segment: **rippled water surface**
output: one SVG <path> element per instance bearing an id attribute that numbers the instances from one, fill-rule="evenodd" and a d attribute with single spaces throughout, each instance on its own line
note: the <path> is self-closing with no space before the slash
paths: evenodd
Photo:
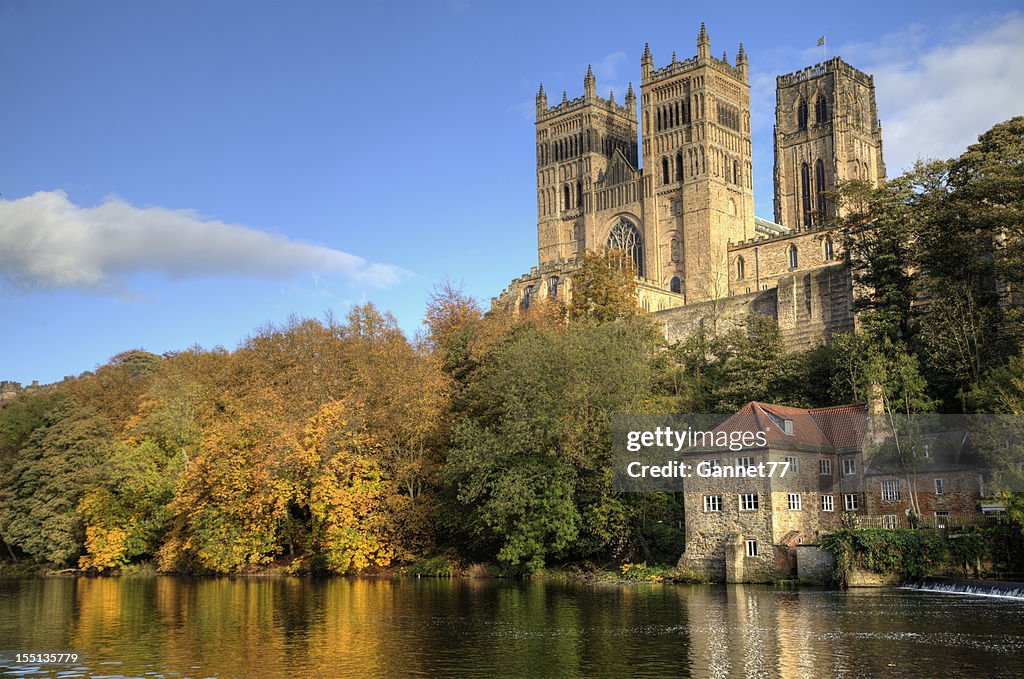
<path id="1" fill-rule="evenodd" d="M 90 579 L 0 579 L 0 651 L 75 651 L 83 657 L 77 664 L 42 666 L 0 662 L 0 676 L 93 677 L 244 677 L 300 679 L 306 677 L 897 677 L 1024 677 L 1024 602 L 896 590 L 829 591 L 776 589 L 760 586 L 591 585 L 487 580 L 385 579 L 201 579 L 143 577 Z"/>

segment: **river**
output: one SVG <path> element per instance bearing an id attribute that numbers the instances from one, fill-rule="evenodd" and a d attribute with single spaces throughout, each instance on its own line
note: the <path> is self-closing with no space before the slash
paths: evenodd
<path id="1" fill-rule="evenodd" d="M 8 659 L 12 652 L 78 652 L 79 662 L 44 666 L 0 661 L 0 676 L 65 677 L 250 677 L 263 679 L 321 677 L 927 677 L 1024 677 L 1024 602 L 903 590 L 792 590 L 761 586 L 591 585 L 576 583 L 474 579 L 357 578 L 349 579 L 124 577 L 0 579 L 0 649 Z"/>

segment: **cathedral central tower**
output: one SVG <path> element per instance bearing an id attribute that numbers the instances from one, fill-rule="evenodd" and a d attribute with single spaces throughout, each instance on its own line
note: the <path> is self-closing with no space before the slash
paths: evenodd
<path id="1" fill-rule="evenodd" d="M 682 294 L 688 303 L 728 296 L 728 245 L 754 236 L 754 209 L 751 170 L 750 94 L 747 57 L 741 43 L 733 66 L 724 52 L 721 59 L 712 56 L 709 36 L 702 23 L 697 42 L 697 55 L 680 61 L 673 55 L 671 63 L 658 70 L 648 47 L 643 53 L 641 99 L 645 231 L 655 247 L 649 248 L 654 265 L 652 273 L 669 290 Z"/>

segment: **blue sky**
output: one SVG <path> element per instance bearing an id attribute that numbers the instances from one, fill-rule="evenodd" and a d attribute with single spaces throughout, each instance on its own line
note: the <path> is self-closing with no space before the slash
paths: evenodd
<path id="1" fill-rule="evenodd" d="M 646 40 L 658 65 L 694 54 L 699 23 L 707 22 L 714 54 L 734 57 L 741 40 L 750 58 L 754 136 L 755 194 L 759 215 L 771 218 L 772 127 L 775 76 L 821 61 L 816 39 L 826 33 L 830 52 L 875 75 L 890 176 L 918 157 L 952 157 L 993 123 L 1024 112 L 1024 24 L 1020 2 L 864 3 L 851 13 L 844 3 L 548 3 L 442 0 L 401 3 L 269 2 L 63 2 L 0 0 L 0 379 L 53 381 L 94 368 L 119 351 L 139 346 L 157 353 L 198 345 L 232 347 L 266 322 L 281 323 L 292 314 L 321 317 L 327 309 L 342 317 L 354 303 L 370 301 L 393 312 L 410 337 L 418 331 L 431 286 L 448 277 L 485 301 L 536 262 L 533 97 L 541 80 L 552 98 L 579 96 L 588 62 L 593 64 L 601 94 L 639 84 L 639 60 Z"/>

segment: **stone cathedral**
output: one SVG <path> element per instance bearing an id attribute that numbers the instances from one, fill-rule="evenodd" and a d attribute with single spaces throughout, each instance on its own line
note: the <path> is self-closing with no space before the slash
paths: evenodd
<path id="1" fill-rule="evenodd" d="M 710 323 L 720 329 L 738 324 L 752 315 L 775 317 L 790 348 L 797 349 L 828 340 L 832 333 L 853 329 L 851 277 L 837 240 L 825 225 L 825 217 L 836 215 L 827 193 L 843 180 L 885 181 L 885 170 L 873 79 L 837 57 L 777 79 L 774 143 L 774 222 L 754 215 L 748 57 L 740 43 L 734 63 L 713 55 L 709 34 L 702 23 L 697 39 L 697 55 L 657 67 L 649 46 L 642 52 L 639 112 L 631 83 L 620 106 L 613 94 L 598 96 L 596 79 L 588 67 L 581 96 L 570 100 L 566 94 L 552 107 L 542 85 L 536 97 L 536 129 L 538 266 L 515 280 L 492 302 L 515 313 L 541 298 L 570 302 L 573 276 L 583 252 L 608 247 L 623 249 L 637 270 L 640 305 L 659 319 L 669 340 L 681 338 Z"/>

